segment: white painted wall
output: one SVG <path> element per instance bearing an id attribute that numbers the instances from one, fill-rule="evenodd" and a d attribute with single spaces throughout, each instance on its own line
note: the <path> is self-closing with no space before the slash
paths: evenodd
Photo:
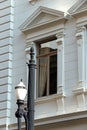
<path id="1" fill-rule="evenodd" d="M 12 80 L 12 64 L 13 56 L 12 58 L 13 51 L 12 47 L 13 41 L 13 26 L 14 20 L 13 22 L 14 12 L 14 1 L 12 0 L 1 0 L 0 3 L 0 126 L 3 130 L 4 129 L 8 130 L 8 125 L 10 121 L 9 119 L 10 119 L 11 102 L 11 96 Z"/>
<path id="2" fill-rule="evenodd" d="M 16 102 L 15 91 L 14 87 L 19 83 L 21 78 L 22 78 L 24 83 L 27 85 L 27 81 L 26 54 L 25 50 L 26 42 L 26 37 L 21 31 L 19 28 L 22 23 L 40 6 L 43 6 L 62 11 L 67 12 L 67 10 L 78 0 L 67 0 L 69 1 L 63 0 L 36 0 L 35 4 L 29 2 L 28 0 L 1 0 L 0 3 L 0 9 L 1 7 L 0 16 L 1 20 L 0 21 L 0 69 L 0 105 L 1 103 L 0 111 L 0 124 L 1 126 L 7 124 L 8 126 L 9 120 L 8 120 L 10 117 L 10 124 L 14 124 L 16 121 L 15 114 L 16 108 L 17 110 Z M 65 107 L 64 108 L 64 112 L 65 114 L 75 112 L 77 111 L 78 105 L 76 98 L 73 92 L 74 89 L 77 88 L 78 80 L 78 68 L 77 64 L 78 60 L 77 48 L 76 31 L 76 23 L 75 18 L 70 18 L 72 19 L 67 20 L 65 24 L 65 32 L 64 51 L 64 55 L 65 73 L 64 78 L 65 76 L 65 82 L 64 91 L 66 96 L 64 100 Z M 63 113 L 58 112 L 58 109 L 57 102 L 54 97 L 51 101 L 51 98 L 47 100 L 46 99 L 41 101 L 36 101 L 35 106 L 36 104 L 35 111 L 35 117 L 36 119 L 43 118 L 51 116 L 56 116 Z M 59 130 L 64 130 L 69 129 L 73 130 L 75 129 L 79 129 L 78 125 L 75 127 L 66 127 L 59 128 Z M 5 128 L 7 127 L 3 126 L 4 130 L 7 129 Z M 55 130 L 58 128 L 52 128 Z M 81 129 L 84 127 L 82 126 L 80 128 Z M 85 125 L 84 130 L 85 130 L 86 126 Z M 3 121 L 6 120 L 5 122 Z"/>
<path id="3" fill-rule="evenodd" d="M 26 42 L 25 35 L 20 31 L 19 27 L 29 16 L 30 15 L 40 6 L 45 6 L 50 8 L 57 9 L 63 11 L 67 11 L 76 1 L 77 0 L 69 1 L 68 2 L 63 0 L 62 1 L 58 0 L 53 1 L 51 0 L 52 1 L 46 0 L 40 0 L 36 1 L 36 3 L 34 4 L 30 3 L 26 0 L 23 1 L 19 0 L 15 0 L 15 8 L 14 15 L 15 13 L 14 20 L 14 36 L 13 53 L 13 86 L 12 84 L 13 88 L 12 95 L 14 95 L 14 86 L 19 83 L 20 79 L 22 78 L 25 84 L 27 85 L 26 80 L 26 59 L 25 48 Z M 14 99 L 15 102 L 15 96 L 12 96 L 12 101 L 11 99 L 12 103 Z M 14 118 L 14 113 L 12 110 L 11 114 L 12 112 L 12 114 Z M 14 122 L 14 119 L 12 118 L 11 122 Z M 12 104 L 12 109 L 14 106 L 14 104 Z M 72 56 L 74 54 L 71 54 L 71 58 Z"/>

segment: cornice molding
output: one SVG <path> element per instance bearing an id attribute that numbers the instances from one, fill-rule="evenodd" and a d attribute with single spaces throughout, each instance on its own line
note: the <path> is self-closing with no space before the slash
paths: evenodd
<path id="1" fill-rule="evenodd" d="M 76 14 L 78 18 L 78 14 L 80 14 L 84 12 L 87 12 L 87 0 L 81 0 L 77 1 L 68 11 L 70 15 L 71 14 L 73 17 L 75 15 L 76 17 Z"/>
<path id="2" fill-rule="evenodd" d="M 87 120 L 87 109 L 86 111 L 82 111 L 78 112 L 70 113 L 60 115 L 56 115 L 52 117 L 48 117 L 47 119 L 47 117 L 45 118 L 35 119 L 35 124 L 34 122 L 35 127 L 40 126 L 46 125 L 47 123 L 47 125 L 50 124 L 50 126 L 53 124 L 63 123 L 63 125 L 67 123 L 68 126 L 68 122 L 69 124 L 72 120 L 74 124 L 74 120 L 76 122 L 77 121 L 82 122 L 80 121 L 84 119 Z M 13 123 L 13 124 L 8 125 L 9 129 L 14 130 L 14 129 L 17 130 L 17 123 Z M 24 128 L 24 121 L 22 124 L 22 128 Z"/>
<path id="3" fill-rule="evenodd" d="M 79 111 L 81 112 L 76 112 L 59 115 L 56 115 L 52 117 L 45 118 L 35 119 L 35 126 L 37 126 L 49 124 L 55 124 L 58 123 L 56 124 L 61 123 L 63 122 L 63 125 L 65 121 L 66 122 L 77 120 L 80 119 L 78 120 L 85 119 L 86 118 L 87 120 L 87 111 Z"/>
<path id="4" fill-rule="evenodd" d="M 46 26 L 46 25 L 54 23 L 59 21 L 61 24 L 61 20 L 65 21 L 63 20 L 67 18 L 64 17 L 64 12 L 63 12 L 49 8 L 41 6 L 37 9 L 36 9 L 34 13 L 26 19 L 24 23 L 19 27 L 22 32 L 26 33 L 30 31 L 32 31 L 37 28 L 41 28 L 42 26 Z"/>

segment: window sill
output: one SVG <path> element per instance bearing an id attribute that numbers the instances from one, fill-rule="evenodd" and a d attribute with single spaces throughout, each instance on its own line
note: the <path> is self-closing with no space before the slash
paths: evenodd
<path id="1" fill-rule="evenodd" d="M 56 94 L 48 96 L 40 97 L 35 100 L 35 105 L 42 104 L 48 102 L 49 102 L 62 98 L 64 98 L 66 96 L 62 93 L 58 94 Z"/>
<path id="2" fill-rule="evenodd" d="M 78 95 L 83 93 L 87 93 L 87 89 L 86 89 L 83 87 L 79 88 L 76 89 L 72 91 L 75 93 L 73 94 Z"/>

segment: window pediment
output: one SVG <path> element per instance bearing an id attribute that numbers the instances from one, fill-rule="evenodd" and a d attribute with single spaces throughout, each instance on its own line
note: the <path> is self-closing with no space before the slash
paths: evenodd
<path id="1" fill-rule="evenodd" d="M 87 11 L 87 0 L 82 0 L 84 1 L 79 1 L 72 6 L 68 11 L 69 13 L 73 15 L 78 14 L 82 12 L 83 12 Z"/>
<path id="2" fill-rule="evenodd" d="M 53 22 L 58 20 L 59 22 L 59 20 L 64 18 L 64 12 L 63 12 L 56 10 L 45 7 L 40 6 L 29 18 L 28 17 L 26 21 L 25 19 L 25 21 L 20 27 L 21 31 L 25 32 L 33 29 L 38 27 L 38 28 L 42 26 Z"/>

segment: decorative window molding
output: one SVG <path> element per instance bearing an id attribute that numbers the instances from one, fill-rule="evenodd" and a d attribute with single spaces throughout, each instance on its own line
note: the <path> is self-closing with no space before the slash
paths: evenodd
<path id="1" fill-rule="evenodd" d="M 83 12 L 87 11 L 87 0 L 80 0 L 76 2 L 68 11 L 71 15 L 79 17 L 78 16 L 80 17 Z M 79 14 L 81 15 L 78 15 Z"/>
<path id="2" fill-rule="evenodd" d="M 87 26 L 86 28 L 87 24 L 87 14 L 86 16 L 87 10 L 87 0 L 82 0 L 84 1 L 79 2 L 81 1 L 76 2 L 78 3 L 78 7 L 73 6 L 71 10 L 72 15 L 76 17 L 76 22 L 77 32 L 76 34 L 77 44 L 78 60 L 78 88 L 81 87 L 81 88 L 84 87 L 84 89 L 87 85 L 85 80 L 86 78 L 86 73 L 85 75 L 86 71 L 86 62 L 85 58 L 86 52 L 86 39 L 87 35 L 86 37 L 87 31 Z M 84 12 L 84 16 L 83 14 Z"/>
<path id="3" fill-rule="evenodd" d="M 84 44 L 85 44 L 84 41 L 84 30 L 81 30 L 83 31 L 76 34 L 77 41 L 77 45 L 78 59 L 78 86 L 81 87 L 85 86 L 85 63 L 84 56 L 85 58 Z"/>
<path id="4" fill-rule="evenodd" d="M 58 69 L 57 73 L 60 73 L 58 74 L 57 85 L 57 93 L 49 96 L 39 98 L 36 98 L 36 106 L 40 105 L 41 108 L 43 106 L 42 103 L 44 104 L 47 103 L 49 104 L 51 102 L 55 104 L 53 109 L 54 109 L 56 114 L 64 113 L 65 112 L 64 103 L 65 96 L 64 91 L 64 24 L 66 20 L 66 18 L 64 16 L 64 12 L 63 12 L 56 10 L 41 6 L 28 18 L 25 21 L 20 27 L 21 31 L 26 35 L 26 54 L 28 54 L 30 46 L 31 46 L 32 42 L 34 43 L 36 49 L 36 44 L 41 41 L 45 39 L 49 39 L 50 37 L 54 37 L 58 40 L 56 40 L 57 46 L 57 52 L 58 52 L 57 56 L 58 56 L 57 60 L 58 64 L 57 65 Z M 37 119 L 40 115 L 39 114 L 35 114 L 38 116 Z M 48 113 L 44 112 L 47 116 L 49 112 Z M 37 92 L 37 88 L 35 88 L 36 93 Z M 61 69 L 59 68 L 62 67 Z M 52 99 L 54 100 L 51 100 Z M 52 111 L 53 113 L 53 110 Z"/>
<path id="5" fill-rule="evenodd" d="M 76 5 L 78 4 L 77 8 L 76 6 L 73 6 L 69 11 L 69 12 L 74 18 L 75 16 L 76 21 L 76 25 L 77 31 L 76 35 L 77 43 L 77 48 L 78 64 L 78 81 L 77 88 L 72 92 L 75 94 L 77 102 L 77 108 L 78 112 L 80 110 L 85 110 L 86 108 L 86 104 L 87 104 L 86 100 L 87 94 L 87 85 L 86 81 L 87 83 L 86 79 L 87 73 L 86 69 L 87 71 L 87 66 L 86 62 L 87 62 L 85 58 L 86 53 L 87 49 L 86 44 L 87 31 L 86 27 L 87 23 L 87 0 L 82 0 L 84 1 L 78 1 Z"/>
<path id="6" fill-rule="evenodd" d="M 57 75 L 58 79 L 58 82 L 57 80 L 58 86 L 57 84 L 58 88 L 57 91 L 58 89 L 57 93 L 59 94 L 63 94 L 64 92 L 64 34 L 62 34 L 59 38 L 59 35 L 55 35 L 57 36 L 57 40 L 56 40 L 58 47 L 57 51 L 58 49 L 58 56 L 57 54 L 58 58 L 57 57 L 58 61 L 58 67 L 57 71 L 58 77 Z"/>
<path id="7" fill-rule="evenodd" d="M 51 30 L 55 30 L 54 29 L 56 30 L 54 27 L 58 25 L 55 25 L 56 22 L 59 26 L 60 25 L 62 21 L 63 24 L 66 19 L 64 17 L 64 12 L 63 12 L 56 10 L 41 6 L 30 16 L 30 17 L 26 19 L 24 23 L 20 26 L 20 30 L 26 34 L 26 35 L 30 33 L 33 33 L 37 31 L 38 32 L 45 29 L 47 31 L 46 29 L 49 29 L 51 26 Z M 38 28 L 40 30 L 35 30 Z M 49 27 L 47 26 L 48 24 L 49 26 Z M 62 26 L 61 24 L 61 26 L 60 29 Z M 52 26 L 53 25 L 53 28 Z M 43 27 L 45 28 L 42 28 Z"/>
<path id="8" fill-rule="evenodd" d="M 56 104 L 57 108 L 55 109 L 57 109 L 56 114 L 57 115 L 64 114 L 65 112 L 65 100 L 64 102 L 66 95 L 65 97 L 64 93 L 60 93 L 62 94 L 55 94 L 53 95 L 40 98 L 37 98 L 37 100 L 35 100 L 35 105 L 39 105 L 44 104 L 50 102 L 54 102 L 52 101 L 56 102 Z"/>
<path id="9" fill-rule="evenodd" d="M 87 35 L 87 28 L 86 30 L 87 20 L 87 0 L 82 0 L 84 1 L 80 0 L 82 1 L 78 1 L 75 3 L 76 4 L 72 6 L 71 9 L 68 10 L 69 14 L 71 14 L 71 16 L 73 16 L 76 20 L 76 26 L 77 30 L 75 31 L 77 31 L 76 35 L 77 43 L 77 49 L 78 65 L 78 81 L 77 86 L 75 90 L 73 92 L 76 97 L 77 104 L 77 108 L 78 112 L 80 109 L 80 111 L 86 109 L 86 104 L 87 104 L 86 100 L 87 96 L 87 82 L 86 84 L 87 80 L 86 82 L 87 76 L 86 78 L 87 74 L 87 66 L 86 62 L 87 62 L 85 58 L 86 53 L 87 49 L 86 44 L 86 40 L 85 40 L 87 36 L 86 34 L 85 36 L 85 32 Z"/>
<path id="10" fill-rule="evenodd" d="M 57 91 L 58 95 L 60 95 L 58 99 L 57 100 L 58 114 L 60 111 L 60 115 L 61 113 L 65 113 L 64 105 L 65 107 L 64 103 L 65 97 L 64 85 L 65 87 L 64 82 L 64 74 L 65 76 L 64 71 L 64 33 L 62 32 L 61 34 L 57 34 L 56 36 L 57 38 L 56 42 L 57 42 L 58 47 L 57 51 L 58 49 L 58 56 L 57 54 L 58 59 L 57 57 L 58 62 L 57 60 L 58 65 L 57 74 L 58 75 L 57 78 L 58 76 L 57 83 Z"/>
<path id="11" fill-rule="evenodd" d="M 84 30 L 85 32 L 85 27 L 83 26 L 84 27 L 80 26 L 77 26 L 77 31 L 76 35 L 77 43 L 77 49 L 78 63 L 78 83 L 77 88 L 72 92 L 76 95 L 77 103 L 77 110 L 79 111 L 80 110 L 84 110 L 86 105 L 85 99 L 86 97 L 85 98 L 86 94 L 85 96 L 86 92 L 86 88 L 85 75 L 85 39 L 84 41 L 85 37 L 85 33 Z"/>

